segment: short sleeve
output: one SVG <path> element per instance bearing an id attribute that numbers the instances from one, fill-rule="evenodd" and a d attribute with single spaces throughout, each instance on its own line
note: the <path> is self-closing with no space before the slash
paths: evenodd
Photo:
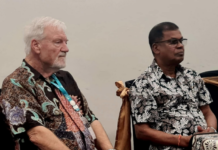
<path id="1" fill-rule="evenodd" d="M 83 103 L 83 107 L 84 117 L 86 117 L 86 118 L 90 124 L 94 121 L 97 120 L 98 120 L 98 119 L 89 107 L 88 104 L 87 100 L 86 99 L 82 93 Z"/>
<path id="2" fill-rule="evenodd" d="M 149 86 L 150 86 L 149 84 L 144 82 L 145 81 L 141 79 L 139 80 L 135 80 L 133 84 L 130 88 L 129 98 L 131 103 L 131 110 L 134 121 L 135 124 L 140 123 L 152 123 L 156 122 L 159 118 L 159 116 L 157 110 L 157 105 L 156 101 L 152 95 Z"/>
<path id="3" fill-rule="evenodd" d="M 43 114 L 42 115 L 41 107 L 37 102 L 35 98 L 29 92 L 29 91 L 23 88 L 20 83 L 9 79 L 4 81 L 0 100 L 3 114 L 5 115 L 12 134 L 15 138 L 21 134 L 36 126 L 42 126 L 44 123 L 42 118 Z"/>
<path id="4" fill-rule="evenodd" d="M 202 106 L 207 105 L 213 102 L 212 98 L 211 97 L 210 93 L 206 87 L 204 82 L 202 78 L 198 75 L 197 77 L 196 75 L 196 81 L 198 85 L 198 92 L 199 106 Z"/>

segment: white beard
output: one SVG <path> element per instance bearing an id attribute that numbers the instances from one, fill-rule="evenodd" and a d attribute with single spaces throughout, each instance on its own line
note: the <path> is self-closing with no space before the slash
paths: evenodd
<path id="1" fill-rule="evenodd" d="M 51 67 L 57 69 L 61 69 L 66 67 L 66 57 L 61 57 L 61 60 L 58 59 L 60 59 L 58 56 Z"/>

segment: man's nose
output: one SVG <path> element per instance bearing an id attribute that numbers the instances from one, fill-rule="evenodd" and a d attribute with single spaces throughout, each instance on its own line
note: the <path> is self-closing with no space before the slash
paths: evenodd
<path id="1" fill-rule="evenodd" d="M 68 43 L 63 43 L 63 45 L 61 51 L 66 52 L 70 51 L 69 50 L 67 44 Z"/>
<path id="2" fill-rule="evenodd" d="M 180 48 L 184 47 L 183 43 L 181 42 L 183 41 L 178 41 L 177 47 Z"/>

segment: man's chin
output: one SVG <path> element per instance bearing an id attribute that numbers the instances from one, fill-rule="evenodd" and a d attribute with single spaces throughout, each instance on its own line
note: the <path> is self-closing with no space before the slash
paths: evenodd
<path id="1" fill-rule="evenodd" d="M 58 70 L 62 69 L 66 67 L 66 64 L 55 64 L 51 67 L 54 69 Z"/>
<path id="2" fill-rule="evenodd" d="M 184 59 L 184 57 L 179 57 L 181 58 L 176 59 L 176 63 L 180 64 Z"/>

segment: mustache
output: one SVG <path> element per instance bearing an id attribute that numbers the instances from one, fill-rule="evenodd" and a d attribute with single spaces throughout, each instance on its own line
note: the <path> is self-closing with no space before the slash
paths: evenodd
<path id="1" fill-rule="evenodd" d="M 66 53 L 65 52 L 61 52 L 59 55 L 59 57 L 65 57 L 66 55 Z"/>

